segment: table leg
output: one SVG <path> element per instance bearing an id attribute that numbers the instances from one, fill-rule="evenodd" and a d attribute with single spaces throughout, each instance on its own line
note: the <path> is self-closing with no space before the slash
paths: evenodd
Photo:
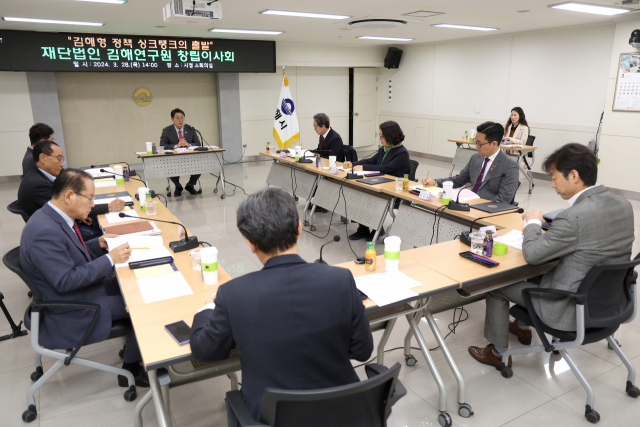
<path id="1" fill-rule="evenodd" d="M 384 349 L 387 342 L 390 336 L 396 322 L 398 318 L 393 318 L 387 322 L 385 329 L 378 345 L 377 354 L 377 361 L 379 364 L 384 366 Z"/>
<path id="2" fill-rule="evenodd" d="M 221 166 L 221 170 L 219 174 L 220 179 L 222 188 L 222 192 L 221 197 L 223 200 L 225 197 L 225 184 L 224 173 Z"/>
<path id="3" fill-rule="evenodd" d="M 387 204 L 378 226 L 374 235 L 373 242 L 376 242 L 379 236 L 383 226 L 385 220 L 390 208 L 390 206 L 392 207 L 395 202 L 396 197 L 393 197 Z"/>
<path id="4" fill-rule="evenodd" d="M 153 394 L 154 393 L 150 390 L 141 397 L 140 397 L 135 407 L 134 416 L 134 427 L 143 427 L 142 416 L 142 412 L 144 408 L 149 402 L 152 398 Z"/>
<path id="5" fill-rule="evenodd" d="M 143 172 L 145 176 L 145 187 L 149 188 L 149 186 L 147 180 L 147 176 L 145 166 L 145 159 L 143 156 L 142 158 Z"/>
<path id="6" fill-rule="evenodd" d="M 317 184 L 319 179 L 319 175 L 318 175 L 315 180 L 310 193 L 307 198 L 304 210 L 303 211 L 303 216 L 304 220 L 302 225 L 307 226 L 311 223 L 306 218 L 307 212 L 309 209 L 311 205 L 311 200 L 317 188 Z"/>
<path id="7" fill-rule="evenodd" d="M 527 180 L 529 184 L 529 194 L 533 193 L 532 192 L 533 184 L 533 179 L 530 173 L 522 164 L 521 160 L 523 157 L 522 151 L 521 153 L 520 151 L 517 159 L 517 163 L 519 168 L 520 169 Z"/>
<path id="8" fill-rule="evenodd" d="M 157 370 L 150 370 L 148 373 L 152 396 L 155 408 L 159 426 L 162 427 L 172 427 L 172 424 L 170 416 L 168 412 L 168 408 L 165 408 L 165 404 L 162 393 L 162 390 L 158 380 Z"/>

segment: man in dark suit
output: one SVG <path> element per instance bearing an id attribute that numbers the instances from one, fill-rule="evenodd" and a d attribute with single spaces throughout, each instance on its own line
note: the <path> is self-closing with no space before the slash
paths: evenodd
<path id="1" fill-rule="evenodd" d="M 242 366 L 242 395 L 256 420 L 259 416 L 263 391 L 267 387 L 292 390 L 307 390 L 331 387 L 358 382 L 358 378 L 349 360 L 366 361 L 374 348 L 368 320 L 352 274 L 347 270 L 322 264 L 306 263 L 297 253 L 297 240 L 301 233 L 301 225 L 295 203 L 291 195 L 279 189 L 270 188 L 248 196 L 237 209 L 237 225 L 252 251 L 265 266 L 262 270 L 244 275 L 219 287 L 216 295 L 208 300 L 204 310 L 194 316 L 190 344 L 194 357 L 202 362 L 226 359 L 233 348 L 237 350 Z"/>
<path id="2" fill-rule="evenodd" d="M 319 113 L 313 116 L 314 122 L 314 129 L 319 136 L 318 152 L 320 157 L 328 159 L 331 156 L 336 156 L 336 160 L 340 162 L 344 161 L 344 157 L 343 142 L 341 136 L 334 130 L 330 128 L 330 121 L 328 116 L 323 113 Z"/>
<path id="3" fill-rule="evenodd" d="M 22 209 L 30 216 L 36 211 L 41 208 L 51 199 L 52 195 L 53 182 L 63 169 L 64 163 L 64 155 L 62 150 L 55 142 L 46 140 L 38 143 L 34 146 L 32 154 L 34 165 L 28 170 L 20 184 L 18 195 L 18 202 Z M 104 214 L 108 212 L 115 212 L 123 210 L 124 206 L 124 201 L 117 199 L 110 203 L 97 205 L 92 208 L 90 216 L 81 220 L 86 224 L 91 225 L 95 220 L 97 215 Z"/>
<path id="4" fill-rule="evenodd" d="M 46 140 L 53 141 L 53 136 L 54 130 L 49 126 L 43 123 L 36 123 L 29 129 L 29 137 L 31 145 L 28 147 L 22 162 L 23 178 L 27 173 L 27 172 L 35 163 L 33 160 L 33 148 L 38 142 Z"/>
<path id="5" fill-rule="evenodd" d="M 53 184 L 52 199 L 33 215 L 22 231 L 20 247 L 20 260 L 23 270 L 41 293 L 44 301 L 77 301 L 100 304 L 101 309 L 97 320 L 85 343 L 90 344 L 104 341 L 108 337 L 113 321 L 129 318 L 116 278 L 112 277 L 114 263 L 125 263 L 130 255 L 129 244 L 124 244 L 106 253 L 107 245 L 103 236 L 86 242 L 82 241 L 76 221 L 87 217 L 93 206 L 95 191 L 92 176 L 78 169 L 67 169 L 61 172 Z M 46 308 L 40 321 L 39 344 L 50 349 L 66 349 L 75 347 L 86 332 L 96 311 L 89 309 L 65 308 Z M 133 331 L 127 338 L 123 368 L 130 370 L 136 378 L 136 386 L 148 386 L 148 381 L 139 363 L 141 357 Z M 127 386 L 126 377 L 119 377 L 120 386 Z"/>
<path id="6" fill-rule="evenodd" d="M 185 123 L 185 113 L 180 109 L 177 108 L 171 111 L 171 119 L 173 124 L 166 127 L 162 130 L 160 141 L 160 145 L 167 149 L 186 148 L 190 146 L 201 146 L 201 143 L 194 128 Z M 194 187 L 197 183 L 200 175 L 191 175 L 189 180 L 185 188 L 192 195 L 198 194 Z M 180 176 L 170 178 L 175 186 L 174 196 L 181 196 L 183 188 L 180 182 Z"/>
<path id="7" fill-rule="evenodd" d="M 495 202 L 512 203 L 519 184 L 519 170 L 516 162 L 501 150 L 499 145 L 504 135 L 504 128 L 501 124 L 493 122 L 485 122 L 477 127 L 475 142 L 477 153 L 473 155 L 467 164 L 459 174 L 451 178 L 437 179 L 423 178 L 422 184 L 428 186 L 435 186 L 442 187 L 443 182 L 452 181 L 456 189 L 462 187 L 470 183 L 474 184 L 468 188 L 482 198 Z M 503 174 L 503 178 L 496 178 Z"/>

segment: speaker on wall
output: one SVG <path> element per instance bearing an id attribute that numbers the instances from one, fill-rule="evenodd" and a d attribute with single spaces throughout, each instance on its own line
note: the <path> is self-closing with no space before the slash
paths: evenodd
<path id="1" fill-rule="evenodd" d="M 384 67 L 390 69 L 398 68 L 399 66 L 403 51 L 400 49 L 391 46 L 388 50 L 387 55 L 384 62 Z"/>

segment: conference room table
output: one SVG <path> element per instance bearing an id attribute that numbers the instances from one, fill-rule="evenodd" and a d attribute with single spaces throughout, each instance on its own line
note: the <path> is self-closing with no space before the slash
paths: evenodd
<path id="1" fill-rule="evenodd" d="M 529 170 L 524 168 L 524 167 L 520 161 L 523 157 L 534 152 L 539 147 L 526 145 L 520 146 L 509 146 L 512 144 L 501 144 L 500 147 L 502 149 L 509 155 L 516 158 L 516 161 L 520 170 L 528 181 L 529 185 L 529 194 L 531 194 L 534 185 L 532 177 Z M 476 153 L 475 143 L 462 139 L 450 139 L 447 141 L 455 143 L 457 147 L 456 152 L 452 161 L 452 167 L 449 176 L 451 177 L 456 166 L 464 167 L 472 156 Z"/>

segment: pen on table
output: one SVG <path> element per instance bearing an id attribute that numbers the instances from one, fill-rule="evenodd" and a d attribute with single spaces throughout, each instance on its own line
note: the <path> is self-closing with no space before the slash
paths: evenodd
<path id="1" fill-rule="evenodd" d="M 488 262 L 492 264 L 498 264 L 498 262 L 492 260 L 475 254 L 472 254 L 473 257 L 477 259 L 482 260 L 486 262 Z"/>
<path id="2" fill-rule="evenodd" d="M 133 250 L 134 249 L 152 249 L 148 247 L 130 247 L 129 249 Z"/>

